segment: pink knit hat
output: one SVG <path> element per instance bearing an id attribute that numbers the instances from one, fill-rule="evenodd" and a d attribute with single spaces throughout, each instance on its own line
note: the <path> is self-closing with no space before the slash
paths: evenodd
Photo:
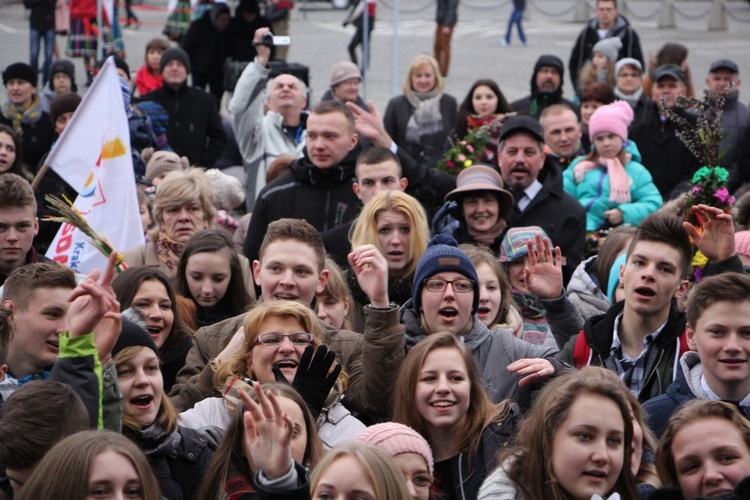
<path id="1" fill-rule="evenodd" d="M 384 451 L 391 457 L 406 453 L 415 453 L 423 457 L 427 463 L 430 476 L 433 476 L 433 471 L 434 461 L 431 449 L 428 443 L 421 435 L 411 428 L 402 424 L 391 422 L 387 422 L 368 427 L 357 435 L 355 441 L 376 445 Z"/>
<path id="2" fill-rule="evenodd" d="M 625 101 L 619 100 L 611 104 L 599 107 L 592 115 L 589 122 L 589 138 L 593 141 L 595 135 L 601 132 L 610 132 L 617 135 L 625 142 L 628 137 L 628 127 L 632 121 L 634 116 L 631 106 Z"/>
<path id="3" fill-rule="evenodd" d="M 742 255 L 750 257 L 750 230 L 735 233 L 735 250 L 738 255 Z"/>

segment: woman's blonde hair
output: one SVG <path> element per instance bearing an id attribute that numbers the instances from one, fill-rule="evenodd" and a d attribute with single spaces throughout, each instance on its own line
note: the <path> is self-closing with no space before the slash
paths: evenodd
<path id="1" fill-rule="evenodd" d="M 158 413 L 156 418 L 155 423 L 166 432 L 170 433 L 176 430 L 179 422 L 179 417 L 178 413 L 168 397 L 165 390 L 163 390 Z M 151 349 L 144 346 L 130 346 L 124 348 L 115 355 L 113 360 L 119 373 L 120 366 L 130 361 L 138 355 L 142 349 Z M 122 418 L 122 423 L 128 427 L 138 430 L 148 426 L 140 423 L 130 415 L 123 411 Z"/>
<path id="2" fill-rule="evenodd" d="M 623 465 L 617 480 L 611 491 L 619 493 L 622 498 L 639 498 L 630 465 L 632 450 L 633 427 L 630 415 L 630 405 L 620 386 L 606 376 L 607 369 L 596 367 L 586 367 L 581 370 L 567 373 L 549 382 L 544 388 L 534 406 L 519 427 L 516 445 L 501 454 L 499 462 L 509 477 L 516 485 L 518 490 L 525 498 L 559 500 L 568 500 L 570 496 L 555 479 L 552 462 L 554 436 L 562 422 L 566 420 L 575 401 L 584 395 L 600 396 L 611 400 L 617 407 L 624 422 Z"/>
<path id="3" fill-rule="evenodd" d="M 412 497 L 408 490 L 403 473 L 398 469 L 390 457 L 382 450 L 374 445 L 362 443 L 349 442 L 338 445 L 329 451 L 312 471 L 310 487 L 311 495 L 315 492 L 325 472 L 333 462 L 342 457 L 353 457 L 362 465 L 375 489 L 375 498 L 379 500 L 411 500 Z"/>
<path id="4" fill-rule="evenodd" d="M 352 330 L 352 319 L 354 315 L 353 299 L 344 273 L 332 258 L 327 257 L 325 261 L 325 267 L 329 272 L 329 277 L 326 285 L 322 292 L 316 297 L 316 301 L 323 299 L 329 298 L 337 302 L 345 302 L 348 306 L 348 310 L 343 322 L 341 329 Z"/>
<path id="5" fill-rule="evenodd" d="M 678 478 L 672 447 L 676 435 L 683 427 L 703 419 L 716 418 L 725 420 L 727 425 L 734 426 L 738 431 L 746 448 L 750 451 L 750 423 L 741 415 L 736 407 L 724 402 L 695 399 L 684 404 L 670 419 L 666 429 L 659 442 L 656 454 L 656 467 L 659 477 L 664 484 L 671 485 L 679 485 Z M 694 439 L 701 439 L 698 435 Z"/>
<path id="6" fill-rule="evenodd" d="M 420 373 L 429 354 L 438 349 L 445 348 L 454 349 L 459 352 L 465 364 L 470 387 L 470 401 L 465 418 L 453 432 L 457 439 L 457 448 L 454 453 L 465 452 L 471 456 L 475 455 L 479 447 L 484 429 L 494 421 L 504 419 L 510 411 L 511 403 L 507 399 L 498 405 L 494 405 L 485 391 L 484 383 L 474 360 L 465 345 L 452 333 L 442 332 L 429 335 L 418 343 L 407 355 L 399 372 L 397 380 L 393 421 L 409 426 L 415 430 L 429 441 L 427 424 L 414 403 Z"/>
<path id="7" fill-rule="evenodd" d="M 226 361 L 219 366 L 214 375 L 214 385 L 218 392 L 222 390 L 228 377 L 242 378 L 249 377 L 253 380 L 258 380 L 252 366 L 251 355 L 260 331 L 260 327 L 267 319 L 276 317 L 291 318 L 300 322 L 304 326 L 304 332 L 313 334 L 313 346 L 317 347 L 322 343 L 326 328 L 309 306 L 293 300 L 273 300 L 256 304 L 247 314 L 244 323 L 245 341 L 241 348 Z M 348 384 L 348 376 L 343 368 L 337 380 L 340 392 L 344 392 Z"/>
<path id="8" fill-rule="evenodd" d="M 19 500 L 29 499 L 33 500 L 38 499 L 79 500 L 88 497 L 91 472 L 97 457 L 103 453 L 111 451 L 125 457 L 132 464 L 141 482 L 143 500 L 160 500 L 161 496 L 159 486 L 148 460 L 139 448 L 125 436 L 108 430 L 90 430 L 76 433 L 57 443 L 42 459 L 18 495 Z"/>
<path id="9" fill-rule="evenodd" d="M 407 95 L 411 95 L 414 91 L 412 87 L 412 78 L 422 65 L 431 67 L 434 73 L 436 81 L 435 88 L 438 93 L 443 93 L 444 82 L 439 69 L 439 65 L 437 61 L 434 57 L 424 54 L 422 54 L 415 57 L 412 62 L 409 69 L 403 89 L 404 93 Z"/>
<path id="10" fill-rule="evenodd" d="M 408 221 L 410 229 L 409 236 L 409 252 L 407 256 L 409 264 L 402 270 L 402 276 L 409 276 L 413 274 L 419 260 L 426 250 L 430 235 L 429 226 L 425 212 L 420 202 L 413 197 L 400 191 L 386 191 L 377 194 L 366 204 L 357 219 L 352 229 L 351 239 L 352 249 L 367 244 L 373 244 L 385 255 L 386 249 L 382 248 L 378 236 L 378 218 L 381 213 L 389 210 L 393 210 L 404 215 Z"/>
<path id="11" fill-rule="evenodd" d="M 164 224 L 163 211 L 171 208 L 198 201 L 202 208 L 205 222 L 212 224 L 216 214 L 214 203 L 214 192 L 211 183 L 202 170 L 197 168 L 172 171 L 162 180 L 157 189 L 153 206 L 153 217 L 160 226 Z"/>
<path id="12" fill-rule="evenodd" d="M 499 284 L 501 295 L 501 302 L 496 316 L 488 327 L 491 329 L 495 326 L 502 323 L 508 323 L 507 318 L 508 312 L 512 309 L 516 309 L 512 296 L 512 290 L 507 274 L 494 255 L 489 250 L 470 244 L 462 244 L 458 247 L 467 254 L 474 265 L 475 269 L 482 264 L 487 264 L 496 276 Z M 476 293 L 479 293 L 478 288 Z"/>

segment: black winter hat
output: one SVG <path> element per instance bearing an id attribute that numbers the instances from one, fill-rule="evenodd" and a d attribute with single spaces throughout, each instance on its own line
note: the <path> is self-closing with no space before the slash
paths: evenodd
<path id="1" fill-rule="evenodd" d="M 553 67 L 558 70 L 562 81 L 564 78 L 564 65 L 562 60 L 558 57 L 554 55 L 547 54 L 540 56 L 535 65 L 533 75 L 535 77 L 542 67 Z"/>
<path id="2" fill-rule="evenodd" d="M 75 112 L 82 99 L 79 95 L 73 92 L 66 93 L 60 94 L 53 99 L 50 105 L 50 114 L 51 122 L 54 127 L 58 117 L 65 113 L 71 112 Z"/>
<path id="3" fill-rule="evenodd" d="M 121 332 L 112 350 L 112 356 L 114 357 L 125 348 L 135 346 L 147 347 L 158 354 L 158 348 L 149 334 L 143 325 L 145 322 L 141 313 L 133 308 L 130 308 L 123 312 L 122 327 Z"/>
<path id="4" fill-rule="evenodd" d="M 19 79 L 29 82 L 35 87 L 37 86 L 38 80 L 37 72 L 29 65 L 21 62 L 13 63 L 6 67 L 5 71 L 3 71 L 3 84 L 7 85 L 10 80 Z"/>
<path id="5" fill-rule="evenodd" d="M 165 67 L 169 62 L 173 60 L 177 60 L 181 62 L 185 67 L 188 74 L 191 72 L 190 60 L 188 55 L 182 48 L 178 47 L 171 47 L 163 52 L 160 61 L 159 70 L 160 68 L 160 74 L 163 73 Z"/>
<path id="6" fill-rule="evenodd" d="M 69 76 L 71 80 L 71 90 L 76 93 L 77 89 L 75 74 L 75 69 L 73 64 L 71 61 L 62 59 L 64 60 L 57 60 L 52 62 L 49 69 L 48 75 L 50 82 L 56 73 L 63 73 Z"/>

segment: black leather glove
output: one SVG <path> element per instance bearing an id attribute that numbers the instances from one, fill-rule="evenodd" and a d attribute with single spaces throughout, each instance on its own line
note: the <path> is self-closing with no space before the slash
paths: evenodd
<path id="1" fill-rule="evenodd" d="M 342 368 L 341 364 L 336 361 L 334 352 L 329 350 L 326 345 L 320 344 L 316 350 L 314 346 L 307 346 L 300 359 L 292 386 L 302 397 L 316 420 L 323 407 L 332 387 L 333 387 Z M 289 383 L 284 375 L 278 367 L 274 366 L 272 369 L 277 382 Z"/>

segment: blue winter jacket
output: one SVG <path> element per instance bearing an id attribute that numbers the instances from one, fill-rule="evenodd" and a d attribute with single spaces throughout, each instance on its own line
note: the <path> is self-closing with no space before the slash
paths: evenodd
<path id="1" fill-rule="evenodd" d="M 631 141 L 626 141 L 625 146 L 626 152 L 630 154 L 631 158 L 625 166 L 630 182 L 631 202 L 619 204 L 609 200 L 610 186 L 610 180 L 606 168 L 600 164 L 600 168 L 588 171 L 579 183 L 575 183 L 574 168 L 584 157 L 576 158 L 563 173 L 563 183 L 565 191 L 575 198 L 583 205 L 587 212 L 586 231 L 594 231 L 605 225 L 607 221 L 605 211 L 615 208 L 620 209 L 623 213 L 623 224 L 638 226 L 645 217 L 662 206 L 663 199 L 653 181 L 650 172 L 640 163 L 641 156 L 635 143 Z"/>

